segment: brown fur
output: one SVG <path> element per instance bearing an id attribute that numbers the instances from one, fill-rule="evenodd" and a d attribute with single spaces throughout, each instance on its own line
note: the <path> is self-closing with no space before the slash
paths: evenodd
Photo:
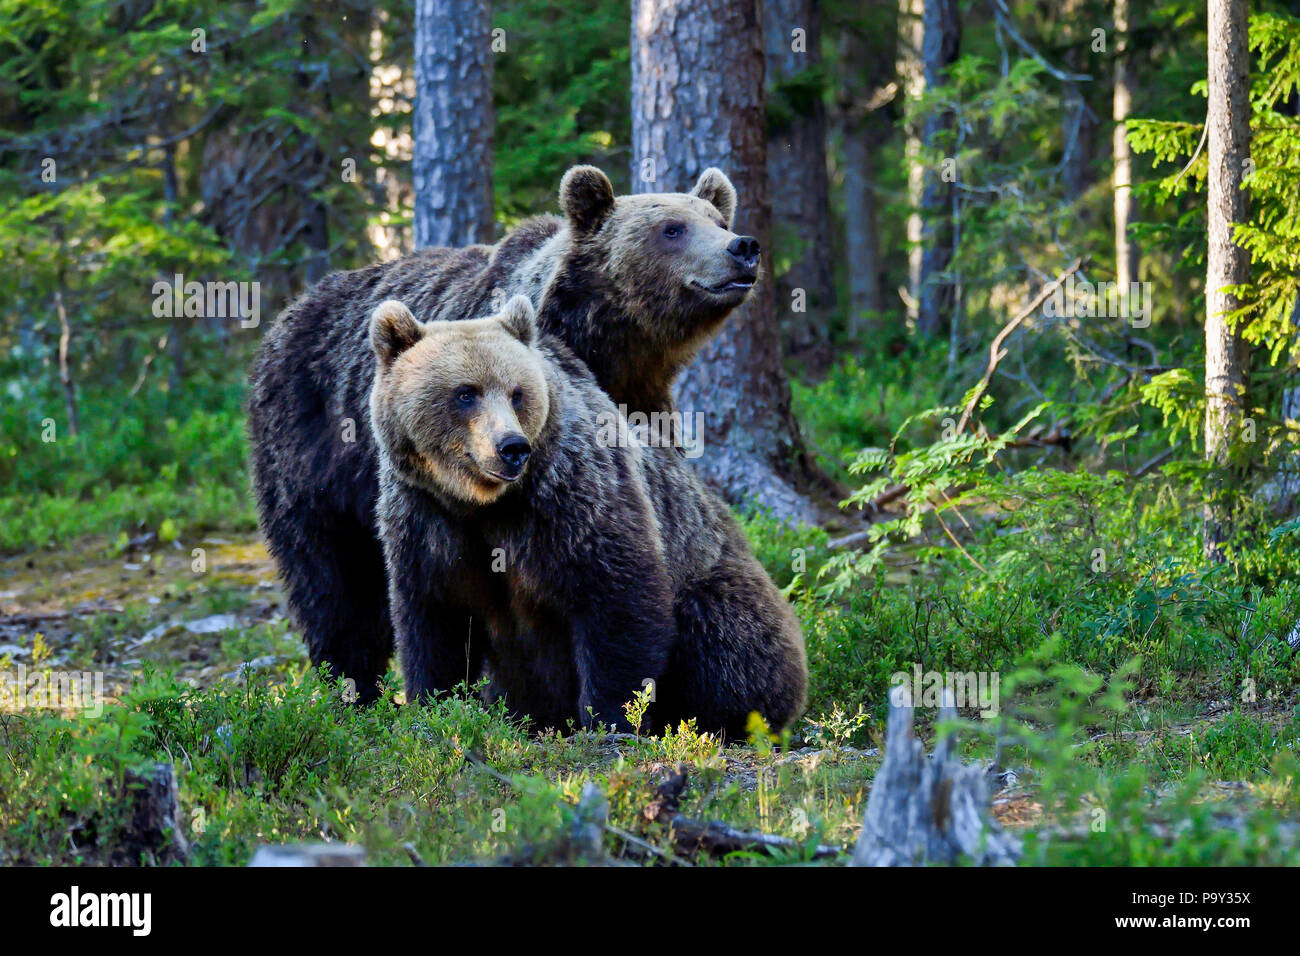
<path id="1" fill-rule="evenodd" d="M 707 169 L 691 193 L 615 197 L 604 174 L 591 167 L 575 167 L 565 175 L 560 191 L 564 219 L 546 215 L 521 224 L 495 246 L 423 250 L 396 262 L 328 276 L 285 309 L 269 330 L 252 370 L 248 406 L 252 470 L 262 530 L 287 586 L 290 606 L 314 661 L 354 680 L 360 700 L 371 700 L 394 648 L 393 625 L 376 512 L 380 454 L 371 425 L 370 393 L 380 367 L 371 340 L 370 314 L 386 300 L 401 300 L 421 323 L 496 314 L 513 294 L 523 294 L 533 303 L 541 342 L 563 343 L 561 370 L 567 376 L 589 378 L 631 413 L 670 410 L 672 379 L 747 292 L 743 285 L 726 287 L 727 280 L 756 278 L 756 269 L 740 264 L 727 248 L 740 238 L 729 231 L 736 204 L 735 191 L 722 173 Z M 430 671 L 431 686 L 442 690 L 478 673 L 459 655 Z M 437 626 L 460 637 L 482 629 L 483 622 L 451 607 Z M 432 518 L 414 530 L 429 540 L 454 536 L 453 528 Z M 662 231 L 671 222 L 685 226 L 682 236 L 670 240 Z M 396 346 L 412 329 L 390 328 Z"/>
<path id="2" fill-rule="evenodd" d="M 372 343 L 378 359 L 369 412 L 382 453 L 409 484 L 471 504 L 489 504 L 506 491 L 509 481 L 496 476 L 507 470 L 496 448 L 503 436 L 517 433 L 535 442 L 549 414 L 549 390 L 529 347 L 535 338 L 531 305 L 526 318 L 514 312 L 500 318 L 420 325 L 401 303 L 387 302 L 378 307 L 372 321 Z M 472 385 L 479 395 L 472 409 L 457 409 L 455 390 Z"/>
<path id="3" fill-rule="evenodd" d="M 627 729 L 621 706 L 649 680 L 656 689 L 649 720 L 658 727 L 694 717 L 701 728 L 743 737 L 749 713 L 759 712 L 776 728 L 787 724 L 802 710 L 806 681 L 803 640 L 790 609 L 756 561 L 726 507 L 705 489 L 675 450 L 606 443 L 602 426 L 620 413 L 587 375 L 573 373 L 567 349 L 551 340 L 533 341 L 531 305 L 520 295 L 493 318 L 418 326 L 397 302 L 376 309 L 373 338 L 380 365 L 372 394 L 372 415 L 382 457 L 380 521 L 408 695 L 438 688 L 437 675 L 450 662 L 465 661 L 464 636 L 438 627 L 448 606 L 487 622 L 486 646 L 477 650 L 513 711 L 547 727 L 602 719 Z M 483 494 L 479 483 L 499 472 L 495 460 L 473 451 L 476 435 L 527 434 L 532 454 L 520 476 Z M 454 391 L 469 386 L 479 396 L 471 409 L 457 406 Z M 447 533 L 432 541 L 424 531 L 432 514 Z"/>

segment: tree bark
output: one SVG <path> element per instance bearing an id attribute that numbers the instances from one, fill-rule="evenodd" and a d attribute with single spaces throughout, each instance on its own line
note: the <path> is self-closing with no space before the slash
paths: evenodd
<path id="1" fill-rule="evenodd" d="M 688 189 L 702 170 L 714 164 L 729 174 L 740 197 L 735 231 L 755 236 L 763 247 L 765 277 L 678 381 L 676 398 L 686 414 L 703 413 L 705 449 L 697 464 L 706 480 L 732 502 L 754 501 L 786 521 L 816 521 L 817 514 L 807 491 L 817 479 L 791 411 L 789 385 L 782 366 L 771 276 L 770 211 L 766 163 L 764 53 L 758 0 L 698 0 L 686 6 L 669 0 L 634 0 L 631 11 L 633 188 L 645 192 Z M 653 182 L 642 174 L 653 169 Z"/>
<path id="2" fill-rule="evenodd" d="M 492 241 L 495 232 L 493 198 L 493 127 L 491 21 L 489 0 L 417 0 L 414 62 L 417 92 L 413 118 L 413 152 L 412 171 L 415 190 L 414 229 L 416 247 L 460 246 Z"/>
<path id="3" fill-rule="evenodd" d="M 867 70 L 867 65 L 888 62 L 883 58 L 868 59 L 867 43 L 850 28 L 841 33 L 839 62 L 840 72 L 840 128 L 843 139 L 844 166 L 845 246 L 848 265 L 849 302 L 848 331 L 854 342 L 860 342 L 878 325 L 883 303 L 881 280 L 883 274 L 878 232 L 874 154 L 888 134 L 888 124 L 880 109 L 883 105 L 869 102 L 873 81 L 885 81 L 879 69 Z M 864 83 L 863 76 L 872 78 Z"/>
<path id="4" fill-rule="evenodd" d="M 908 198 L 911 211 L 906 222 L 906 238 L 908 245 L 908 276 L 906 309 L 909 320 L 914 323 L 917 319 L 922 271 L 922 221 L 920 212 L 924 182 L 924 171 L 920 164 L 921 138 L 914 117 L 909 117 L 905 127 L 904 159 L 908 169 Z M 906 104 L 915 101 L 925 90 L 925 76 L 921 53 L 924 37 L 923 23 L 925 0 L 899 0 L 897 70 Z"/>
<path id="5" fill-rule="evenodd" d="M 953 258 L 952 185 L 934 171 L 927 171 L 920 162 L 922 147 L 933 150 L 942 132 L 950 126 L 952 119 L 944 110 L 932 110 L 920 121 L 919 136 L 913 132 L 906 147 L 909 164 L 909 196 L 915 211 L 908 221 L 910 310 L 914 312 L 917 331 L 926 336 L 941 335 L 953 312 L 955 288 L 944 276 Z M 900 0 L 900 31 L 906 51 L 899 64 L 909 99 L 945 82 L 948 67 L 957 57 L 960 37 L 959 13 L 955 0 Z M 919 64 L 911 59 L 919 51 Z"/>
<path id="6" fill-rule="evenodd" d="M 923 253 L 922 258 L 917 327 L 925 335 L 944 334 L 946 322 L 951 321 L 955 302 L 956 288 L 946 276 L 954 254 L 953 194 L 954 184 L 943 180 L 939 174 L 932 170 L 926 173 L 921 203 Z M 926 89 L 942 85 L 947 79 L 947 68 L 958 56 L 960 20 L 955 0 L 925 0 L 923 55 Z M 922 139 L 927 150 L 933 150 L 941 133 L 952 125 L 952 116 L 945 111 L 931 111 L 924 121 Z"/>
<path id="7" fill-rule="evenodd" d="M 770 183 L 777 185 L 772 194 L 773 235 L 783 259 L 790 259 L 789 267 L 776 278 L 777 306 L 786 354 L 805 353 L 828 346 L 827 310 L 834 308 L 835 292 L 831 261 L 829 183 L 826 160 L 826 115 L 817 69 L 821 61 L 821 20 L 818 0 L 764 0 L 767 84 L 776 108 L 767 110 L 770 124 L 767 161 Z M 803 290 L 801 303 L 796 290 Z"/>
<path id="8" fill-rule="evenodd" d="M 1113 197 L 1117 287 L 1124 295 L 1138 276 L 1139 254 L 1136 244 L 1132 242 L 1128 234 L 1132 215 L 1132 154 L 1126 138 L 1126 121 L 1131 111 L 1132 88 L 1134 80 L 1132 63 L 1128 54 L 1129 0 L 1114 0 L 1114 25 L 1116 50 L 1112 115 L 1115 124 L 1113 134 Z"/>
<path id="9" fill-rule="evenodd" d="M 1063 90 L 1067 103 L 1063 132 L 1065 148 L 1064 165 L 1064 179 L 1067 199 L 1077 200 L 1094 182 L 1093 163 L 1099 118 L 1089 105 L 1085 91 L 1087 87 L 1082 82 L 1072 81 L 1065 84 Z M 1063 26 L 1067 50 L 1066 63 L 1071 73 L 1086 73 L 1088 50 L 1088 24 L 1085 0 L 1066 0 L 1062 8 Z"/>
<path id="10" fill-rule="evenodd" d="M 64 393 L 65 409 L 67 415 L 69 436 L 76 438 L 80 432 L 79 414 L 75 387 L 70 370 L 69 351 L 71 336 L 71 329 L 62 292 L 63 275 L 61 271 L 58 284 L 54 292 L 56 311 L 60 324 L 60 334 L 58 348 L 58 366 L 60 383 Z"/>
<path id="11" fill-rule="evenodd" d="M 1249 253 L 1234 241 L 1233 226 L 1246 221 L 1249 211 L 1248 194 L 1241 188 L 1250 156 L 1249 56 L 1247 34 L 1248 0 L 1209 0 L 1207 148 L 1208 152 L 1208 259 L 1206 289 L 1205 451 L 1208 460 L 1215 464 L 1215 478 L 1205 510 L 1204 549 L 1207 559 L 1222 560 L 1222 545 L 1231 533 L 1227 480 L 1231 465 L 1231 448 L 1239 435 L 1247 383 L 1245 347 L 1239 329 L 1230 326 L 1224 315 L 1240 307 L 1238 299 L 1223 288 L 1249 281 Z"/>

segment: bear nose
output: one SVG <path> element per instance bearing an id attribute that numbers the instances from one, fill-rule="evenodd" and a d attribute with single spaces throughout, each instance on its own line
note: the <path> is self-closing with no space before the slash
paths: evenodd
<path id="1" fill-rule="evenodd" d="M 517 477 L 522 470 L 531 452 L 531 446 L 527 439 L 521 434 L 515 433 L 503 437 L 497 444 L 497 453 L 509 471 L 509 477 Z"/>
<path id="2" fill-rule="evenodd" d="M 749 236 L 737 236 L 727 247 L 727 251 L 741 266 L 751 271 L 757 267 L 761 251 L 760 245 L 756 238 Z"/>

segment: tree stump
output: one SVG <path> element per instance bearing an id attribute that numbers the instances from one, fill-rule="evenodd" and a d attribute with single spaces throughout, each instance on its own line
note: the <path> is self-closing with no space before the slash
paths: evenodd
<path id="1" fill-rule="evenodd" d="M 927 756 L 922 743 L 913 736 L 913 708 L 908 688 L 898 687 L 891 694 L 884 759 L 869 796 L 863 827 L 850 865 L 857 866 L 906 866 L 968 862 L 983 866 L 1013 865 L 1020 852 L 1019 840 L 1003 831 L 989 813 L 991 793 L 984 767 L 964 764 L 954 756 L 956 734 L 941 737 L 932 756 Z M 941 721 L 957 717 L 950 689 L 939 712 Z"/>
<path id="2" fill-rule="evenodd" d="M 137 770 L 127 770 L 125 776 L 126 795 L 131 807 L 131 816 L 115 855 L 121 862 L 138 865 L 142 859 L 161 865 L 188 862 L 190 847 L 182 821 L 177 792 L 177 784 L 173 766 L 169 763 L 157 763 Z"/>

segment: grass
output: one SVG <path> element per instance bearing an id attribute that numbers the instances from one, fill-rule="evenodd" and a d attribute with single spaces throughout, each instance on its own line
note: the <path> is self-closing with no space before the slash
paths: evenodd
<path id="1" fill-rule="evenodd" d="M 144 390 L 124 404 L 120 390 L 83 389 L 79 409 L 82 431 L 74 438 L 67 429 L 60 399 L 49 389 L 35 389 L 23 401 L 6 403 L 0 410 L 0 543 L 0 553 L 56 547 L 94 534 L 128 538 L 143 529 L 154 529 L 165 539 L 214 529 L 247 530 L 257 526 L 248 491 L 241 386 L 196 376 L 187 380 L 183 396 L 159 389 Z"/>
<path id="2" fill-rule="evenodd" d="M 891 677 L 913 669 L 999 676 L 999 715 L 964 721 L 964 754 L 1015 769 L 1019 783 L 999 796 L 993 812 L 1025 839 L 1025 864 L 1300 863 L 1299 657 L 1285 642 L 1300 616 L 1300 565 L 1290 535 L 1272 535 L 1266 516 L 1247 514 L 1227 565 L 1201 564 L 1196 515 L 1173 479 L 1072 470 L 1019 472 L 962 504 L 961 552 L 929 526 L 833 600 L 816 593 L 830 551 L 822 529 L 789 528 L 756 511 L 740 515 L 757 555 L 794 603 L 806 634 L 810 666 L 809 712 L 782 749 L 761 737 L 727 746 L 686 726 L 662 738 L 532 734 L 465 689 L 427 708 L 402 707 L 397 674 L 385 699 L 367 710 L 348 706 L 331 682 L 310 670 L 252 529 L 238 388 L 201 384 L 185 399 L 148 393 L 119 418 L 108 401 L 86 396 L 83 435 L 74 442 L 41 443 L 27 410 L 6 411 L 0 509 L 0 584 L 9 610 L 29 615 L 0 622 L 0 669 L 105 671 L 111 699 L 99 719 L 29 708 L 0 715 L 0 860 L 27 863 L 139 862 L 118 859 L 129 768 L 162 760 L 176 766 L 182 812 L 198 864 L 243 864 L 259 844 L 323 839 L 364 845 L 372 862 L 659 863 L 678 851 L 645 811 L 662 776 L 681 761 L 690 769 L 683 813 L 790 837 L 801 849 L 696 862 L 704 866 L 804 863 L 817 842 L 852 846 L 876 770 Z M 820 384 L 797 389 L 813 444 L 837 462 L 858 446 L 886 443 L 897 416 L 935 397 L 909 393 L 903 382 L 845 363 Z M 599 786 L 610 808 L 598 850 L 576 836 L 584 785 Z M 933 714 L 923 711 L 919 727 L 933 741 Z M 222 630 L 195 629 L 220 614 Z M 862 385 L 880 377 L 884 399 Z"/>

